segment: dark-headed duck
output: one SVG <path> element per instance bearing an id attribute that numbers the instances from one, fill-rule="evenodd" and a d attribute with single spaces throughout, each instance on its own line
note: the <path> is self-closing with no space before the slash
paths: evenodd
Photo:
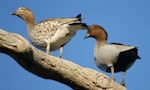
<path id="1" fill-rule="evenodd" d="M 140 59 L 140 57 L 138 55 L 137 51 L 138 51 L 137 47 L 133 46 L 126 45 L 118 43 L 114 43 L 108 44 L 106 43 L 107 39 L 107 33 L 101 26 L 97 25 L 92 25 L 87 29 L 87 33 L 85 38 L 90 37 L 91 37 L 95 38 L 97 42 L 96 41 L 96 45 L 94 51 L 94 59 L 95 63 L 97 66 L 99 68 L 104 71 L 109 72 L 113 73 L 112 74 L 112 79 L 115 80 L 114 73 L 114 72 L 118 72 L 122 71 L 123 73 L 123 77 L 122 84 L 125 85 L 125 80 L 124 82 L 125 74 L 126 70 L 127 70 L 133 65 L 136 60 L 136 59 Z"/>

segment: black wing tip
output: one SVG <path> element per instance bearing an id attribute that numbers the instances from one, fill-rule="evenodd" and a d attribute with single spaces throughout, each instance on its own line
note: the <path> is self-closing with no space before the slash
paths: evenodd
<path id="1" fill-rule="evenodd" d="M 81 13 L 77 15 L 76 18 L 81 18 Z"/>
<path id="2" fill-rule="evenodd" d="M 141 57 L 139 56 L 137 56 L 137 59 L 141 59 Z"/>
<path id="3" fill-rule="evenodd" d="M 137 59 L 141 59 L 141 58 L 138 54 L 138 48 L 136 47 L 134 48 L 133 48 L 136 53 L 137 57 Z"/>
<path id="4" fill-rule="evenodd" d="M 136 47 L 130 50 L 134 50 L 134 51 L 136 55 L 136 59 L 141 59 L 141 58 L 138 54 L 138 48 Z"/>
<path id="5" fill-rule="evenodd" d="M 82 27 L 83 25 L 86 30 L 88 27 L 89 27 L 86 23 L 82 23 Z"/>
<path id="6" fill-rule="evenodd" d="M 81 14 L 79 14 L 74 18 L 78 18 L 79 21 L 81 21 L 82 17 L 81 19 Z"/>
<path id="7" fill-rule="evenodd" d="M 121 43 L 112 42 L 111 44 L 121 45 L 125 45 Z M 128 46 L 130 45 L 126 45 L 127 46 Z"/>

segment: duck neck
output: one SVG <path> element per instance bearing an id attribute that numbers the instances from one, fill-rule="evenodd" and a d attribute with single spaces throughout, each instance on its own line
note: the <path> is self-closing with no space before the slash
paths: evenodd
<path id="1" fill-rule="evenodd" d="M 28 31 L 32 30 L 35 24 L 34 16 L 32 15 L 27 17 L 26 16 L 25 21 L 27 25 Z"/>
<path id="2" fill-rule="evenodd" d="M 100 47 L 105 45 L 106 43 L 106 41 L 102 40 L 104 41 L 101 41 L 97 40 L 96 45 L 94 51 L 95 54 L 97 51 L 97 49 L 98 51 Z"/>
<path id="3" fill-rule="evenodd" d="M 97 40 L 96 45 L 97 49 L 98 48 L 101 46 L 107 45 L 106 44 L 106 40 Z"/>

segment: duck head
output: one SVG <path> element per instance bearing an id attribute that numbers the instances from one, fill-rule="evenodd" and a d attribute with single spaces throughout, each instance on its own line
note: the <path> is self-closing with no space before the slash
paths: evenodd
<path id="1" fill-rule="evenodd" d="M 89 37 L 95 38 L 97 40 L 107 40 L 107 36 L 108 38 L 107 33 L 104 29 L 104 28 L 98 25 L 92 25 L 88 27 L 87 32 L 85 38 L 85 39 Z"/>
<path id="2" fill-rule="evenodd" d="M 21 7 L 19 8 L 11 14 L 17 16 L 22 19 L 27 23 L 34 23 L 34 16 L 32 12 L 31 12 L 29 8 Z"/>

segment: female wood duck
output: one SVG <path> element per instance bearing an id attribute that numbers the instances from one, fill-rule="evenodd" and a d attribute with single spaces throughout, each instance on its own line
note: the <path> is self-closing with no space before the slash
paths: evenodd
<path id="1" fill-rule="evenodd" d="M 35 22 L 33 13 L 31 12 L 29 8 L 21 7 L 16 10 L 16 11 L 11 14 L 19 17 L 25 21 L 27 25 L 28 33 L 28 35 L 33 45 L 38 48 L 42 50 L 46 50 L 46 53 L 49 54 L 50 54 L 50 51 L 54 51 L 58 49 L 60 49 L 60 52 L 59 57 L 61 57 L 63 49 L 63 46 L 68 43 L 71 39 L 76 33 L 78 30 L 83 29 L 87 29 L 87 25 L 86 24 L 81 22 L 81 14 L 80 14 L 73 18 L 52 18 L 44 20 L 36 24 Z"/>

